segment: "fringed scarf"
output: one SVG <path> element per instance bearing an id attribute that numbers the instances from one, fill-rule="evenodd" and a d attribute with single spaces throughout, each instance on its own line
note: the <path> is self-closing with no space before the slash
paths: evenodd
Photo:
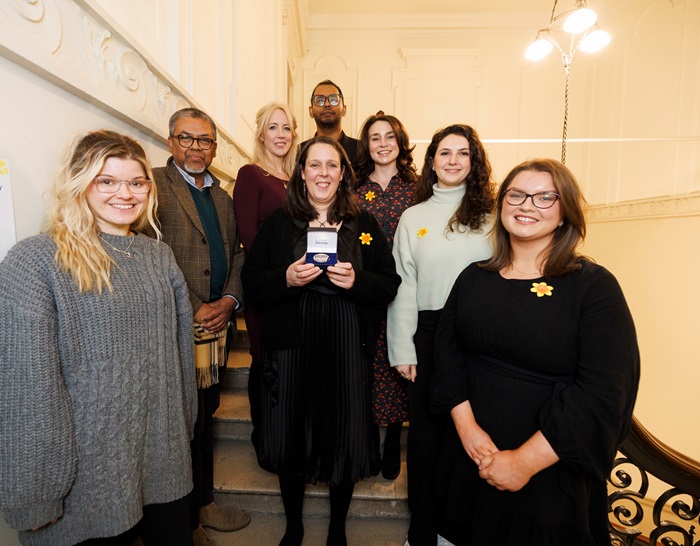
<path id="1" fill-rule="evenodd" d="M 198 389 L 203 389 L 219 383 L 219 368 L 225 366 L 227 357 L 226 352 L 226 343 L 228 326 L 215 333 L 208 331 L 198 323 L 194 323 L 195 349 L 195 356 L 196 378 Z"/>

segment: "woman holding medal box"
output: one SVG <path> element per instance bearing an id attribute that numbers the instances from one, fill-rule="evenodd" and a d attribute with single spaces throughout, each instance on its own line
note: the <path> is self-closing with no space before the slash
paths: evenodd
<path id="1" fill-rule="evenodd" d="M 360 211 L 353 197 L 355 178 L 347 157 L 339 143 L 327 137 L 317 137 L 308 142 L 300 153 L 288 187 L 285 206 L 270 215 L 257 234 L 242 273 L 247 299 L 262 310 L 262 365 L 260 435 L 256 450 L 260 466 L 278 475 L 288 526 L 280 545 L 300 545 L 303 537 L 302 509 L 305 483 L 327 482 L 330 488 L 331 516 L 327 545 L 346 545 L 345 522 L 355 482 L 369 475 L 372 419 L 370 410 L 371 366 L 381 319 L 400 282 L 387 241 L 373 215 Z M 337 263 L 323 268 L 307 262 L 307 232 L 314 228 L 334 228 L 337 232 Z"/>

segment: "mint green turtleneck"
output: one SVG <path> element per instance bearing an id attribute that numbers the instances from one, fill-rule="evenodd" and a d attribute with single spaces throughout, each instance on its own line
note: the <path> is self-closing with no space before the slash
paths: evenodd
<path id="1" fill-rule="evenodd" d="M 487 234 L 491 226 L 491 220 L 477 233 L 464 228 L 453 232 L 446 229 L 449 221 L 465 193 L 467 185 L 441 190 L 436 183 L 433 187 L 433 194 L 427 201 L 406 209 L 399 222 L 395 237 L 393 251 L 397 271 L 402 279 L 397 296 L 388 309 L 387 337 L 390 365 L 418 364 L 413 339 L 416 330 L 419 310 L 441 310 L 457 277 L 472 262 L 489 258 L 492 254 Z"/>

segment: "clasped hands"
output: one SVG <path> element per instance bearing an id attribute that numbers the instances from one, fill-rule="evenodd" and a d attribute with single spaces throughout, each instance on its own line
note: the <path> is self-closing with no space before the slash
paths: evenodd
<path id="1" fill-rule="evenodd" d="M 302 256 L 300 259 L 292 263 L 288 268 L 286 272 L 287 287 L 300 287 L 304 286 L 320 276 L 324 270 L 313 264 L 305 263 L 305 256 Z M 330 281 L 335 285 L 341 288 L 350 289 L 354 285 L 355 277 L 355 272 L 351 263 L 347 262 L 339 262 L 326 268 L 326 273 Z"/>
<path id="2" fill-rule="evenodd" d="M 479 475 L 488 484 L 498 489 L 514 492 L 523 488 L 537 471 L 529 465 L 520 448 L 513 450 L 499 450 L 488 434 L 475 421 L 469 402 L 467 401 L 453 408 L 451 413 L 463 446 L 467 454 L 479 468 Z"/>
<path id="3" fill-rule="evenodd" d="M 194 316 L 193 320 L 211 332 L 217 332 L 226 327 L 231 316 L 234 311 L 237 304 L 233 298 L 228 297 L 224 297 L 208 303 L 203 303 Z"/>

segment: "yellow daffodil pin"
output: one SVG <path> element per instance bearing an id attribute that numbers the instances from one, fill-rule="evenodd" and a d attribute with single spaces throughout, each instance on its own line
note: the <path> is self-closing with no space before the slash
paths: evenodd
<path id="1" fill-rule="evenodd" d="M 366 192 L 365 196 L 364 196 L 366 200 L 371 202 L 376 196 L 375 192 L 370 190 Z"/>
<path id="2" fill-rule="evenodd" d="M 417 233 L 418 238 L 421 238 L 427 235 L 428 231 L 428 229 L 424 227 L 422 228 L 420 228 Z"/>
<path id="3" fill-rule="evenodd" d="M 362 232 L 359 238 L 361 242 L 361 244 L 366 245 L 370 245 L 370 243 L 373 239 L 371 235 L 368 233 Z"/>
<path id="4" fill-rule="evenodd" d="M 532 287 L 530 290 L 531 292 L 536 293 L 538 298 L 545 296 L 552 296 L 553 287 L 548 285 L 544 281 L 539 283 L 532 283 Z"/>

